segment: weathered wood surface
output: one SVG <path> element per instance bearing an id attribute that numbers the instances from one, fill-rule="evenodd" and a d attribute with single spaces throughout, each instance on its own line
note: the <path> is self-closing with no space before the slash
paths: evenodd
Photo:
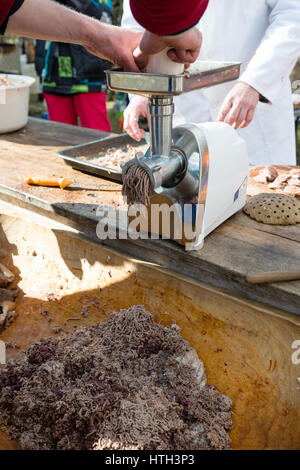
<path id="1" fill-rule="evenodd" d="M 16 309 L 18 316 L 12 325 L 0 335 L 0 339 L 5 342 L 13 340 L 20 346 L 20 350 L 7 349 L 8 358 L 22 354 L 22 350 L 43 337 L 53 336 L 53 327 L 60 326 L 64 329 L 56 338 L 72 331 L 74 325 L 90 326 L 108 317 L 112 311 L 142 303 L 158 320 L 169 325 L 175 320 L 180 327 L 182 336 L 196 349 L 206 368 L 208 382 L 233 399 L 233 428 L 231 432 L 233 449 L 299 449 L 300 435 L 299 419 L 300 399 L 297 379 L 300 375 L 299 366 L 293 363 L 291 354 L 296 353 L 291 344 L 300 337 L 300 319 L 294 315 L 228 294 L 222 291 L 186 277 L 130 258 L 112 250 L 87 241 L 58 227 L 45 228 L 34 224 L 38 216 L 25 220 L 4 215 L 0 219 L 0 245 L 2 249 L 0 258 L 16 275 L 15 284 L 20 288 L 20 297 Z M 18 443 L 8 440 L 5 434 L 0 432 L 0 449 L 15 448 Z M 85 319 L 81 314 L 83 307 L 88 308 L 88 315 Z M 42 310 L 49 313 L 45 316 L 41 315 Z"/>
<path id="2" fill-rule="evenodd" d="M 258 272 L 276 270 L 298 270 L 300 265 L 300 226 L 269 226 L 253 221 L 241 212 L 229 219 L 205 239 L 204 249 L 197 252 L 185 252 L 183 248 L 172 241 L 162 240 L 107 240 L 101 242 L 97 239 L 96 230 L 98 219 L 96 213 L 98 205 L 109 204 L 118 205 L 119 192 L 104 192 L 93 190 L 62 190 L 55 188 L 44 188 L 25 185 L 22 178 L 27 175 L 50 175 L 71 177 L 80 182 L 104 182 L 101 179 L 83 174 L 67 166 L 56 154 L 57 149 L 97 139 L 100 132 L 37 120 L 30 120 L 29 125 L 22 131 L 2 136 L 0 147 L 0 199 L 6 201 L 64 223 L 78 230 L 86 236 L 98 242 L 106 244 L 123 252 L 157 264 L 196 279 L 261 302 L 300 315 L 300 281 L 293 281 L 254 286 L 247 283 L 244 277 L 250 272 Z"/>

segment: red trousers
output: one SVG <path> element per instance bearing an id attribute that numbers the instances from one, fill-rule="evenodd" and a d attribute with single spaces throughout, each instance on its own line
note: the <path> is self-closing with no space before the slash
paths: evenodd
<path id="1" fill-rule="evenodd" d="M 111 128 L 107 113 L 106 104 L 106 96 L 104 92 L 87 92 L 68 96 L 64 96 L 52 94 L 44 93 L 44 97 L 46 101 L 49 115 L 49 119 L 58 122 L 74 125 L 78 124 L 77 118 L 79 117 L 82 126 L 93 129 L 110 132 Z"/>

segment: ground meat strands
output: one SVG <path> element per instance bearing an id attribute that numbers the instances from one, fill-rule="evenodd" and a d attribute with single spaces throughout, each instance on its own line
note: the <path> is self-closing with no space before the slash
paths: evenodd
<path id="1" fill-rule="evenodd" d="M 149 176 L 147 172 L 144 168 L 137 164 L 132 164 L 128 169 L 123 179 L 123 183 L 122 192 L 123 196 L 127 197 L 127 204 L 143 204 L 147 207 L 150 203 L 150 198 L 152 191 L 152 187 L 151 182 Z"/>
<path id="2" fill-rule="evenodd" d="M 203 364 L 199 359 L 196 352 L 180 335 L 180 329 L 176 324 L 166 327 L 154 321 L 154 317 L 141 306 L 136 306 L 111 314 L 106 321 L 89 328 L 79 327 L 68 337 L 61 339 L 47 338 L 40 341 L 25 351 L 21 357 L 0 366 L 0 424 L 8 424 L 11 437 L 19 440 L 19 448 L 29 450 L 135 450 L 162 450 L 225 449 L 230 447 L 231 412 L 232 400 L 218 392 L 214 386 L 206 384 L 206 376 Z"/>

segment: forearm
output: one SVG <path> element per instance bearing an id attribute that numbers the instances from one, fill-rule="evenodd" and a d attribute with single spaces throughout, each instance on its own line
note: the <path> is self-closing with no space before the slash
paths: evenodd
<path id="1" fill-rule="evenodd" d="M 6 32 L 31 38 L 47 40 L 52 40 L 61 42 L 76 43 L 84 46 L 88 44 L 93 30 L 96 26 L 105 33 L 105 25 L 95 20 L 49 0 L 26 0 L 21 8 L 14 14 L 9 19 Z M 103 34 L 103 40 L 105 40 L 105 34 Z"/>

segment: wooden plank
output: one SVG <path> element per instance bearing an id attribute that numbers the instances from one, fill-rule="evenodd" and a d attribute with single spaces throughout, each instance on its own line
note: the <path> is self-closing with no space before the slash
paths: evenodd
<path id="1" fill-rule="evenodd" d="M 300 319 L 277 309 L 269 308 L 227 293 L 181 275 L 125 257 L 119 253 L 84 240 L 61 229 L 40 227 L 32 222 L 8 216 L 1 216 L 0 245 L 3 251 L 1 259 L 16 275 L 16 283 L 23 294 L 17 304 L 18 317 L 10 327 L 2 333 L 0 339 L 4 341 L 14 340 L 22 348 L 18 350 L 8 349 L 8 358 L 20 356 L 23 349 L 44 337 L 53 336 L 53 326 L 61 326 L 64 331 L 61 336 L 72 331 L 74 325 L 90 326 L 107 318 L 112 311 L 142 303 L 155 316 L 156 320 L 168 325 L 175 321 L 181 329 L 182 336 L 196 349 L 206 368 L 208 382 L 233 399 L 234 405 L 233 411 L 232 448 L 237 449 L 299 449 L 300 431 L 299 424 L 300 396 L 296 386 L 300 368 L 292 363 L 292 342 L 300 336 Z M 10 441 L 0 431 L 0 449 L 16 448 L 17 443 Z M 85 319 L 80 315 L 82 308 L 88 306 L 89 315 Z M 79 317 L 80 321 L 72 322 L 66 320 L 71 317 Z M 44 309 L 49 313 L 46 318 L 40 314 Z"/>
<path id="2" fill-rule="evenodd" d="M 189 253 L 172 241 L 160 240 L 107 240 L 103 243 L 121 251 L 161 265 L 177 272 L 259 301 L 300 315 L 300 281 L 255 286 L 247 284 L 244 278 L 249 271 L 296 269 L 300 267 L 300 235 L 299 226 L 275 227 L 260 224 L 249 218 L 243 213 L 239 213 L 224 223 L 205 239 L 204 250 Z M 67 166 L 56 154 L 62 139 L 68 145 L 94 139 L 95 131 L 85 130 L 63 125 L 33 120 L 26 129 L 26 137 L 20 137 L 20 133 L 5 135 L 0 145 L 0 163 L 1 167 L 0 182 L 1 199 L 62 222 L 76 229 L 88 237 L 101 243 L 96 236 L 96 229 L 98 221 L 96 214 L 97 207 L 103 204 L 111 204 L 117 206 L 120 193 L 74 190 L 62 190 L 55 188 L 32 187 L 24 184 L 22 179 L 26 175 L 36 173 L 70 177 L 81 182 L 100 182 L 104 179 L 85 175 Z"/>
<path id="3" fill-rule="evenodd" d="M 258 231 L 263 232 L 262 235 L 263 237 L 267 237 L 267 234 L 272 234 L 281 238 L 289 240 L 293 240 L 300 243 L 300 232 L 298 224 L 288 226 L 274 225 L 269 225 L 258 222 L 254 220 L 249 217 L 245 217 L 243 213 L 239 212 L 233 220 L 234 224 L 245 227 L 243 229 L 254 228 Z"/>
<path id="4" fill-rule="evenodd" d="M 300 315 L 300 281 L 293 281 L 262 285 L 252 285 L 246 282 L 245 278 L 248 272 L 269 269 L 286 269 L 300 265 L 299 245 L 292 240 L 287 243 L 285 239 L 272 235 L 262 238 L 260 232 L 252 230 L 249 242 L 238 229 L 226 226 L 234 223 L 235 216 L 206 238 L 205 249 L 198 252 L 185 252 L 183 248 L 174 242 L 165 240 L 106 240 L 102 242 L 97 239 L 96 230 L 98 220 L 96 216 L 96 205 L 71 205 L 66 208 L 66 204 L 53 204 L 50 212 L 48 206 L 32 197 L 29 204 L 19 193 L 17 198 L 15 193 L 10 190 L 7 195 L 2 194 L 2 199 L 29 210 L 36 204 L 36 212 L 73 227 L 91 239 L 99 242 L 128 254 L 160 265 L 199 280 L 261 302 Z M 232 232 L 240 234 L 233 237 Z"/>

